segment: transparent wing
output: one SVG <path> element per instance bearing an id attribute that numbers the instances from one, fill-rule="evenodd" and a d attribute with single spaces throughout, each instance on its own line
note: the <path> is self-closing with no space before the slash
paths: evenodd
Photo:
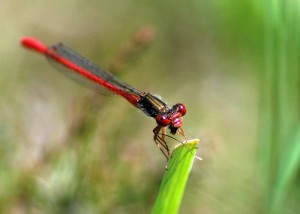
<path id="1" fill-rule="evenodd" d="M 78 66 L 84 69 L 93 75 L 94 75 L 117 88 L 118 89 L 123 91 L 128 94 L 134 94 L 139 96 L 143 93 L 128 84 L 122 81 L 110 73 L 101 68 L 89 60 L 72 50 L 68 47 L 60 43 L 59 44 L 52 46 L 51 49 L 53 51 L 59 56 L 64 58 Z M 115 94 L 109 90 L 101 84 L 97 82 L 92 81 L 73 70 L 57 62 L 50 57 L 47 57 L 51 64 L 52 64 L 60 71 L 67 76 L 83 84 L 93 88 L 97 91 L 103 94 L 110 95 Z"/>

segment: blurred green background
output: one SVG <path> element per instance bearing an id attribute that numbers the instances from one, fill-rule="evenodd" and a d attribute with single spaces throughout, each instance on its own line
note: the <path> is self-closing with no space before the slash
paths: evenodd
<path id="1" fill-rule="evenodd" d="M 156 122 L 146 117 L 121 98 L 101 95 L 66 78 L 58 72 L 43 58 L 20 47 L 19 40 L 22 36 L 32 35 L 50 45 L 60 41 L 65 43 L 104 68 L 110 68 L 123 80 L 139 89 L 160 95 L 171 105 L 178 102 L 184 103 L 188 110 L 183 122 L 183 127 L 189 138 L 201 138 L 198 154 L 205 160 L 195 161 L 182 204 L 180 213 L 297 213 L 300 207 L 299 164 L 300 143 L 299 118 L 299 45 L 300 1 L 258 0 L 234 0 L 212 1 L 197 0 L 177 1 L 141 1 L 137 0 L 95 1 L 66 0 L 62 1 L 14 0 L 6 1 L 0 1 L 0 94 L 0 213 L 149 213 L 153 205 L 165 167 L 165 159 L 153 142 L 152 130 Z"/>

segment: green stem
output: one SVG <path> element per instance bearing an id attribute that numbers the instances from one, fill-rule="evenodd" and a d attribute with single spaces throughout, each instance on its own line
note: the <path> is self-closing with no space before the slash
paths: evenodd
<path id="1" fill-rule="evenodd" d="M 169 214 L 178 213 L 190 171 L 191 171 L 192 166 L 198 146 L 200 140 L 196 139 L 194 140 L 190 140 L 187 142 L 180 145 L 174 149 L 172 156 L 169 161 L 156 201 L 151 214 Z"/>

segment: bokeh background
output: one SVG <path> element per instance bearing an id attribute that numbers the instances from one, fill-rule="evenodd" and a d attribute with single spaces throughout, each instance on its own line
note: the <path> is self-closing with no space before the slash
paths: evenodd
<path id="1" fill-rule="evenodd" d="M 150 213 L 165 169 L 166 160 L 154 144 L 152 131 L 156 122 L 146 117 L 123 99 L 116 96 L 103 96 L 63 76 L 42 57 L 21 48 L 19 41 L 22 36 L 34 36 L 50 45 L 63 42 L 103 67 L 110 70 L 122 79 L 139 89 L 160 95 L 171 105 L 178 102 L 184 103 L 188 110 L 183 122 L 183 127 L 189 138 L 201 138 L 198 154 L 204 161 L 195 161 L 182 203 L 180 213 L 297 213 L 300 198 L 299 177 L 299 132 L 297 128 L 299 121 L 299 18 L 300 6 L 298 1 L 260 0 L 236 0 L 210 1 L 198 0 L 176 1 L 102 0 L 95 1 L 65 0 L 44 1 L 40 0 L 8 1 L 1 0 L 0 5 L 0 202 L 0 213 Z"/>

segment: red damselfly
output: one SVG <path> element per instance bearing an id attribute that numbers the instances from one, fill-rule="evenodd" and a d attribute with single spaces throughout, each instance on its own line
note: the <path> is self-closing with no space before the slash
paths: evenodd
<path id="1" fill-rule="evenodd" d="M 90 61 L 75 52 L 61 43 L 48 47 L 38 40 L 31 37 L 25 37 L 21 39 L 22 45 L 46 56 L 49 60 L 57 62 L 67 68 L 70 75 L 76 75 L 99 86 L 104 88 L 109 91 L 122 96 L 134 106 L 138 108 L 148 116 L 152 117 L 156 120 L 157 126 L 153 129 L 154 135 L 154 141 L 166 158 L 169 159 L 172 153 L 165 139 L 166 135 L 166 127 L 169 127 L 170 133 L 174 135 L 178 133 L 188 140 L 181 127 L 182 123 L 181 117 L 186 114 L 186 107 L 180 103 L 175 104 L 171 108 L 167 106 L 167 104 L 157 97 L 149 93 L 141 91 L 122 81 L 110 73 L 102 69 Z"/>

